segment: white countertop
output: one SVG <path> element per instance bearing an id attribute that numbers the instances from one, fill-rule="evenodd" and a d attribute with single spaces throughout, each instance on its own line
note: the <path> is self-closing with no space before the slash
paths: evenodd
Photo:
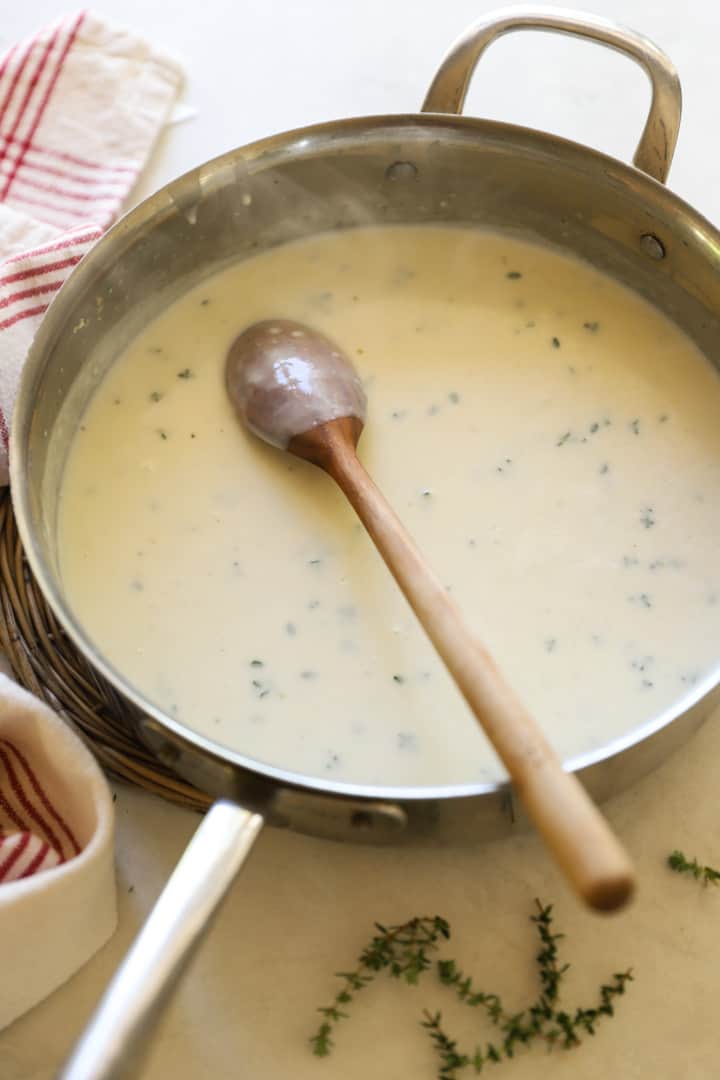
<path id="1" fill-rule="evenodd" d="M 638 901 L 623 917 L 602 920 L 579 909 L 533 836 L 468 849 L 427 852 L 349 847 L 266 830 L 169 1011 L 145 1075 L 149 1080 L 240 1077 L 359 1080 L 371 1073 L 384 1080 L 434 1080 L 435 1062 L 418 1022 L 422 1008 L 444 1008 L 450 1027 L 469 1041 L 490 1037 L 490 1029 L 473 1013 L 455 1008 L 431 976 L 415 990 L 380 980 L 354 1007 L 355 1016 L 339 1031 L 335 1056 L 323 1062 L 310 1056 L 306 1039 L 317 1023 L 316 1009 L 334 994 L 332 972 L 350 967 L 377 919 L 388 923 L 435 911 L 451 920 L 455 938 L 449 949 L 486 989 L 495 989 L 520 1009 L 536 996 L 535 941 L 528 919 L 534 896 L 554 903 L 573 968 L 567 978 L 567 1006 L 591 1003 L 600 982 L 631 965 L 637 976 L 616 1012 L 579 1050 L 545 1055 L 539 1046 L 500 1067 L 509 1078 L 704 1080 L 718 1075 L 717 1001 L 720 990 L 720 893 L 669 874 L 663 859 L 675 846 L 720 864 L 720 808 L 716 807 L 715 761 L 720 753 L 720 722 L 716 716 L 675 758 L 608 806 L 609 816 L 637 860 L 642 885 Z M 135 197 L 141 197 L 185 169 L 233 146 L 276 131 L 345 115 L 416 110 L 445 48 L 489 4 L 460 0 L 426 6 L 406 0 L 345 1 L 189 0 L 97 0 L 97 12 L 127 24 L 180 56 L 189 72 L 185 100 L 198 116 L 167 129 Z M 551 129 L 629 160 L 642 124 L 648 95 L 642 74 L 620 56 L 564 39 L 526 34 L 503 40 L 492 49 L 473 84 L 466 111 Z M 71 982 L 0 1035 L 1 1080 L 45 1080 L 53 1076 L 195 827 L 198 817 L 129 788 L 117 786 L 120 927 L 114 938 Z M 641 30 L 664 47 L 679 67 L 685 95 L 685 118 L 671 178 L 671 187 L 713 220 L 720 220 L 720 154 L 716 148 L 717 92 L 715 43 L 720 32 L 720 7 L 711 0 L 594 0 L 594 10 Z M 0 47 L 66 10 L 57 0 L 34 0 L 3 12 Z"/>

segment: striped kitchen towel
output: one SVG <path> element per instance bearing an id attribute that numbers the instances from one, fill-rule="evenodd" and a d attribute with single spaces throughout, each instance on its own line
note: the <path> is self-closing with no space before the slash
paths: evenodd
<path id="1" fill-rule="evenodd" d="M 63 983 L 105 943 L 116 927 L 116 900 L 113 840 L 114 814 L 111 792 L 93 756 L 68 726 L 45 705 L 0 672 L 0 1030 Z"/>
<path id="2" fill-rule="evenodd" d="M 0 61 L 0 483 L 7 483 L 9 424 L 21 369 L 39 321 L 66 276 L 120 211 L 167 118 L 183 80 L 179 65 L 128 31 L 111 26 L 89 11 L 64 17 L 9 50 Z"/>
<path id="3" fill-rule="evenodd" d="M 0 739 L 0 884 L 28 877 L 35 873 L 54 867 L 78 854 L 81 849 L 72 829 L 63 816 L 62 809 L 54 804 L 28 758 L 18 746 L 6 739 Z"/>

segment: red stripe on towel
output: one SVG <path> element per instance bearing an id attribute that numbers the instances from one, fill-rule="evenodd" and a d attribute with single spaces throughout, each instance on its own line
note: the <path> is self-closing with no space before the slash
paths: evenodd
<path id="1" fill-rule="evenodd" d="M 69 153 L 63 152 L 34 144 L 32 148 L 33 152 L 44 154 L 63 161 L 89 169 L 121 173 L 133 173 L 137 172 L 137 168 L 133 166 L 103 164 L 85 159 Z"/>
<path id="2" fill-rule="evenodd" d="M 68 53 L 72 46 L 85 16 L 84 11 L 75 20 L 67 40 L 64 45 L 57 63 L 28 132 L 22 143 L 20 155 L 16 160 L 13 168 L 0 194 L 0 200 L 6 199 L 16 175 L 30 146 L 43 114 L 54 89 Z M 58 37 L 56 33 L 43 54 L 36 76 L 36 83 L 45 66 L 51 48 L 55 43 Z M 23 102 L 23 111 L 26 106 Z M 16 122 L 15 132 L 18 126 Z"/>
<path id="3" fill-rule="evenodd" d="M 39 209 L 44 213 L 31 215 L 50 224 L 49 216 L 60 216 L 68 220 L 63 227 L 68 228 L 74 226 L 77 219 L 87 218 L 81 211 L 67 207 L 61 207 L 48 201 L 29 197 L 21 193 L 13 193 L 12 199 L 13 205 L 24 205 Z"/>
<path id="4" fill-rule="evenodd" d="M 23 73 L 32 52 L 33 47 L 36 42 L 36 37 L 32 37 L 28 42 L 23 56 L 15 70 L 6 94 L 0 103 L 0 129 L 5 118 L 19 81 Z M 11 54 L 7 54 L 6 63 L 9 59 Z M 13 49 L 11 53 L 17 50 Z"/>
<path id="5" fill-rule="evenodd" d="M 125 195 L 127 187 L 127 181 L 125 177 L 108 175 L 104 176 L 91 175 L 91 176 L 82 175 L 76 170 L 72 172 L 67 169 L 61 169 L 47 164 L 30 161 L 25 158 L 22 169 L 40 173 L 46 176 L 52 176 L 76 184 L 89 186 L 96 188 L 101 184 L 113 185 L 113 193 L 107 193 L 121 197 Z M 28 153 L 33 155 L 36 151 L 35 145 L 29 149 Z"/>
<path id="6" fill-rule="evenodd" d="M 75 265 L 82 259 L 83 255 L 73 255 L 61 260 L 49 263 L 41 264 L 22 271 L 18 271 L 0 278 L 0 286 L 6 285 L 25 280 L 31 277 L 37 276 L 69 268 Z M 26 258 L 35 252 L 25 254 L 20 258 Z"/>
<path id="7" fill-rule="evenodd" d="M 10 130 L 5 137 L 8 143 L 12 142 L 24 117 L 27 108 L 53 48 L 62 28 L 58 26 L 48 39 L 39 55 L 35 69 L 26 87 Z M 33 39 L 15 75 L 11 92 L 5 103 L 4 115 L 6 115 L 19 80 L 25 70 L 34 51 L 36 40 Z M 0 124 L 5 117 L 1 116 Z"/>
<path id="8" fill-rule="evenodd" d="M 0 865 L 0 883 L 9 876 L 9 872 L 19 859 L 29 844 L 32 834 L 26 830 L 22 836 L 21 840 L 13 847 L 5 860 Z"/>
<path id="9" fill-rule="evenodd" d="M 5 813 L 8 818 L 15 826 L 21 830 L 25 830 L 26 825 L 22 818 L 17 813 L 3 794 L 2 789 L 0 789 L 0 807 Z"/>
<path id="10" fill-rule="evenodd" d="M 5 743 L 20 763 L 30 782 L 32 789 L 46 811 L 55 821 L 58 826 L 65 834 L 76 854 L 80 853 L 80 846 L 73 832 L 67 822 L 48 797 L 25 755 L 13 743 Z"/>
<path id="11" fill-rule="evenodd" d="M 57 252 L 82 243 L 88 243 L 97 239 L 102 235 L 102 229 L 96 228 L 86 232 L 88 226 L 75 226 L 75 230 L 81 235 L 74 235 L 72 230 L 56 241 L 7 258 L 4 264 L 9 264 L 35 257 L 42 254 Z"/>
<path id="12" fill-rule="evenodd" d="M 30 309 L 25 310 L 7 318 L 4 320 L 0 321 L 0 331 L 7 328 L 26 318 L 36 315 L 43 314 L 47 309 L 50 304 L 43 304 Z"/>
<path id="13" fill-rule="evenodd" d="M 16 301 L 55 291 L 61 287 L 63 280 L 58 280 L 18 291 L 0 300 L 0 309 L 1 309 Z"/>
<path id="14" fill-rule="evenodd" d="M 41 184 L 22 176 L 16 176 L 15 185 L 21 184 L 35 190 L 47 193 L 60 199 L 83 203 L 92 202 L 100 204 L 109 202 L 114 204 L 121 196 L 117 194 L 110 194 L 100 195 L 95 192 L 73 192 L 53 184 Z M 23 164 L 23 169 L 27 166 Z"/>
<path id="15" fill-rule="evenodd" d="M 19 43 L 15 43 L 4 55 L 2 61 L 0 61 L 0 87 L 2 87 L 2 83 L 8 69 L 9 64 L 19 47 Z M 4 98 L 0 98 L 0 106 L 4 102 Z"/>
<path id="16" fill-rule="evenodd" d="M 33 804 L 25 791 L 6 750 L 0 744 L 0 759 L 4 763 L 10 788 L 17 802 L 25 813 L 42 831 L 47 839 L 58 852 L 62 851 L 60 842 L 52 827 L 44 818 L 37 806 Z M 11 745 L 2 740 L 5 746 L 9 747 Z"/>
<path id="17" fill-rule="evenodd" d="M 36 855 L 25 869 L 19 876 L 17 880 L 31 876 L 38 870 L 50 851 L 52 850 L 49 845 L 45 841 L 41 846 Z"/>

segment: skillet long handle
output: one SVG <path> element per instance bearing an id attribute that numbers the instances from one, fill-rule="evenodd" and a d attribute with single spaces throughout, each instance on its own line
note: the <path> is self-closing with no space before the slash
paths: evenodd
<path id="1" fill-rule="evenodd" d="M 139 1080 L 141 1065 L 157 1022 L 187 964 L 209 927 L 227 892 L 249 853 L 264 823 L 262 817 L 227 801 L 215 803 L 197 830 L 144 925 L 105 993 L 66 1065 L 59 1073 L 58 1080 Z"/>

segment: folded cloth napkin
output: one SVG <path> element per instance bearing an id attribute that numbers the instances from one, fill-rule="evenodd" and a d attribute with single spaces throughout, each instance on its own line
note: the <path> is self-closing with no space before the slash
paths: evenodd
<path id="1" fill-rule="evenodd" d="M 13 48 L 0 61 L 0 483 L 6 483 L 9 425 L 21 368 L 40 319 L 63 280 L 118 213 L 158 137 L 183 80 L 179 65 L 124 29 L 113 28 L 89 11 L 64 17 Z"/>
<path id="2" fill-rule="evenodd" d="M 114 933 L 116 919 L 113 847 L 113 808 L 110 790 L 95 760 L 75 734 L 48 707 L 0 673 L 0 1030 L 68 979 Z"/>
<path id="3" fill-rule="evenodd" d="M 0 61 L 0 483 L 7 483 L 8 428 L 21 369 L 38 323 L 61 283 L 119 211 L 166 119 L 182 81 L 180 67 L 133 35 L 84 12 L 62 19 L 12 48 Z M 116 926 L 112 800 L 105 780 L 86 747 L 53 712 L 0 673 L 0 1029 L 67 980 L 112 934 Z"/>

